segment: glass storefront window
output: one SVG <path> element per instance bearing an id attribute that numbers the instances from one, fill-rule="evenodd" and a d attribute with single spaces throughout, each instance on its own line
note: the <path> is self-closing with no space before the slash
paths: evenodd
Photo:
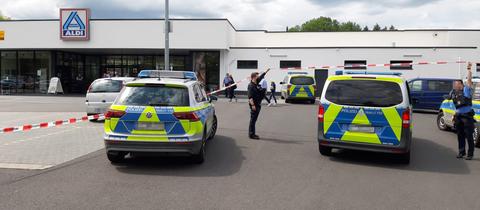
<path id="1" fill-rule="evenodd" d="M 18 75 L 17 66 L 17 52 L 15 51 L 2 51 L 1 54 L 1 76 L 0 85 L 3 93 L 7 94 L 16 92 L 17 80 L 17 73 Z"/>
<path id="2" fill-rule="evenodd" d="M 47 93 L 49 82 L 48 74 L 49 72 L 51 60 L 50 62 L 50 52 L 46 51 L 38 51 L 36 52 L 35 53 L 35 61 L 36 79 L 35 86 L 36 92 L 45 93 Z"/>
<path id="3" fill-rule="evenodd" d="M 31 93 L 35 92 L 35 85 L 36 73 L 34 69 L 34 52 L 32 51 L 19 51 L 18 54 L 18 66 L 19 74 L 17 80 L 17 91 L 29 93 Z"/>

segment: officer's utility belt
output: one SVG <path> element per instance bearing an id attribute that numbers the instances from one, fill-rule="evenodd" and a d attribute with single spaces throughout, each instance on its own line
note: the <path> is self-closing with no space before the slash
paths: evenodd
<path id="1" fill-rule="evenodd" d="M 456 113 L 456 116 L 459 117 L 469 117 L 473 118 L 475 114 L 474 110 L 473 109 L 468 112 L 466 113 Z"/>

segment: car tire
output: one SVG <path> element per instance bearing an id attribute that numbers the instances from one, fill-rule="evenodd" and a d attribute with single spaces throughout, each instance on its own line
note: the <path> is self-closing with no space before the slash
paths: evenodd
<path id="1" fill-rule="evenodd" d="M 113 151 L 109 151 L 111 152 L 107 152 L 107 157 L 109 161 L 113 164 L 117 163 L 121 163 L 125 158 L 126 153 L 125 152 Z"/>
<path id="2" fill-rule="evenodd" d="M 212 123 L 211 132 L 207 140 L 211 140 L 215 137 L 218 126 L 218 123 L 216 115 L 214 115 L 214 118 Z"/>
<path id="3" fill-rule="evenodd" d="M 444 113 L 443 112 L 439 112 L 437 116 L 437 127 L 441 130 L 445 131 L 449 130 L 449 128 L 445 121 L 444 117 Z"/>
<path id="4" fill-rule="evenodd" d="M 474 143 L 477 148 L 480 148 L 480 140 L 479 129 L 476 125 L 473 133 L 473 135 Z"/>
<path id="5" fill-rule="evenodd" d="M 198 164 L 203 164 L 206 158 L 206 132 L 205 130 L 203 136 L 202 140 L 202 144 L 199 153 L 192 156 L 192 159 L 193 163 Z"/>
<path id="6" fill-rule="evenodd" d="M 326 156 L 331 156 L 332 154 L 332 149 L 331 147 L 327 147 L 319 145 L 319 151 L 321 155 Z"/>
<path id="7" fill-rule="evenodd" d="M 310 100 L 311 105 L 312 104 L 315 104 L 316 100 L 314 99 Z"/>
<path id="8" fill-rule="evenodd" d="M 409 152 L 402 154 L 398 155 L 398 159 L 401 164 L 409 164 L 410 162 L 410 150 Z"/>
<path id="9" fill-rule="evenodd" d="M 285 103 L 291 103 L 291 100 L 289 99 L 285 99 Z"/>

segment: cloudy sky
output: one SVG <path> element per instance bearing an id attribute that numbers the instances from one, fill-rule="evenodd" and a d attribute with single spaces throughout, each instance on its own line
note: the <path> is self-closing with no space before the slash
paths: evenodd
<path id="1" fill-rule="evenodd" d="M 170 11 L 172 17 L 181 18 L 227 18 L 234 24 L 237 29 L 251 29 L 284 30 L 286 26 L 293 26 L 315 17 L 328 16 L 343 21 L 351 20 L 370 27 L 377 22 L 381 25 L 393 25 L 401 29 L 428 28 L 480 28 L 480 0 L 474 0 L 330 0 L 200 0 L 170 0 Z M 163 16 L 164 6 L 164 0 L 0 0 L 0 11 L 6 16 L 17 19 L 58 18 L 58 9 L 69 7 L 86 7 L 92 9 L 92 18 L 159 18 Z"/>

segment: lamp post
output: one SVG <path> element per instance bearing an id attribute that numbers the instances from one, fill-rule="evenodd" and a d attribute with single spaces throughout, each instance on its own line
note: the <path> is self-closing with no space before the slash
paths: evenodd
<path id="1" fill-rule="evenodd" d="M 169 15 L 169 1 L 167 0 L 165 0 L 165 11 L 164 30 L 165 40 L 164 61 L 165 66 L 164 67 L 165 70 L 172 70 L 170 69 L 169 56 L 169 34 L 170 30 Z"/>

